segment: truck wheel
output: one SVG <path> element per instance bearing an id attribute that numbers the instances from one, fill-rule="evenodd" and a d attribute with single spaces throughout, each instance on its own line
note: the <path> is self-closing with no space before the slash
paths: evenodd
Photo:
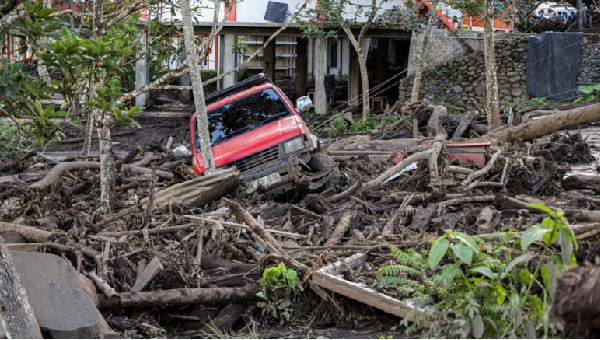
<path id="1" fill-rule="evenodd" d="M 310 167 L 311 171 L 316 173 L 326 171 L 333 168 L 337 167 L 336 162 L 332 158 L 325 154 L 318 152 L 311 155 L 311 158 L 307 165 Z"/>
<path id="2" fill-rule="evenodd" d="M 307 165 L 310 167 L 310 172 L 307 176 L 309 180 L 309 190 L 311 191 L 320 190 L 333 187 L 339 183 L 341 178 L 341 173 L 337 167 L 337 163 L 330 157 L 322 153 L 316 153 L 312 155 L 310 160 Z"/>

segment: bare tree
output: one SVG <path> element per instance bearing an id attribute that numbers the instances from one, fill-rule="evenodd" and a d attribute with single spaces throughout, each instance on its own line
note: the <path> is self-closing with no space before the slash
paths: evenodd
<path id="1" fill-rule="evenodd" d="M 494 46 L 494 33 L 493 29 L 494 15 L 494 7 L 493 0 L 484 0 L 484 58 L 486 81 L 486 110 L 488 125 L 490 131 L 500 127 L 500 119 L 499 100 L 497 76 Z"/>
<path id="2" fill-rule="evenodd" d="M 196 45 L 194 39 L 194 27 L 192 21 L 192 17 L 189 0 L 180 0 L 180 4 L 182 17 L 184 42 L 186 53 L 186 60 L 190 74 L 194 99 L 194 104 L 196 111 L 197 117 L 196 121 L 197 137 L 200 142 L 204 168 L 207 173 L 212 172 L 215 168 L 214 159 L 211 147 L 210 134 L 208 128 L 208 119 L 201 76 L 198 65 L 197 58 Z M 215 12 L 219 9 L 219 0 L 214 0 Z"/>
<path id="3" fill-rule="evenodd" d="M 414 73 L 414 79 L 410 102 L 414 102 L 418 101 L 419 94 L 419 90 L 421 82 L 422 73 L 425 63 L 425 55 L 427 50 L 429 38 L 431 34 L 433 25 L 434 16 L 433 12 L 436 4 L 432 3 L 432 10 L 429 11 L 429 17 L 420 48 L 420 52 L 417 56 L 416 67 Z"/>

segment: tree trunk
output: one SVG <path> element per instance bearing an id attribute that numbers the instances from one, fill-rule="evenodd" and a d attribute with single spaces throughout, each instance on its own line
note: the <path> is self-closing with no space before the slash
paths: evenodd
<path id="1" fill-rule="evenodd" d="M 44 64 L 42 59 L 38 59 L 37 64 L 37 68 L 39 76 L 43 79 L 47 86 L 51 86 L 52 84 L 50 76 L 48 70 L 47 66 Z M 43 8 L 46 9 L 50 9 L 51 7 L 51 1 L 49 0 L 44 0 L 43 3 Z M 47 41 L 47 37 L 43 36 L 39 38 L 39 43 L 43 43 Z"/>
<path id="2" fill-rule="evenodd" d="M 258 300 L 256 293 L 260 290 L 260 286 L 256 285 L 248 285 L 240 288 L 185 288 L 166 290 L 143 292 L 132 292 L 119 294 L 118 298 L 114 299 L 101 298 L 100 303 L 100 308 L 143 307 L 165 307 L 183 305 L 193 305 L 217 303 L 244 302 L 254 302 Z"/>
<path id="3" fill-rule="evenodd" d="M 366 64 L 366 59 L 363 53 L 362 45 L 363 45 L 365 35 L 371 24 L 376 14 L 376 0 L 372 0 L 371 3 L 370 13 L 366 23 L 362 27 L 357 40 L 348 25 L 342 24 L 342 27 L 352 45 L 357 53 L 357 58 L 361 75 L 362 93 L 363 99 L 362 120 L 365 121 L 368 117 L 370 112 L 369 107 L 369 87 L 368 70 Z"/>
<path id="4" fill-rule="evenodd" d="M 99 120 L 97 123 L 97 128 L 99 140 L 100 164 L 100 184 L 101 194 L 100 201 L 104 204 L 105 208 L 110 208 L 111 204 L 113 201 L 113 196 L 115 184 L 115 170 L 114 157 L 110 132 L 110 122 L 108 114 L 105 112 L 100 113 L 96 113 L 100 115 Z"/>
<path id="5" fill-rule="evenodd" d="M 494 12 L 493 0 L 484 0 L 484 57 L 486 80 L 486 108 L 487 120 L 489 131 L 491 131 L 500 127 L 499 97 L 494 47 L 494 34 L 493 30 Z"/>
<path id="6" fill-rule="evenodd" d="M 15 269 L 12 264 L 11 257 L 1 237 L 0 240 L 0 287 L 3 287 L 0 291 L 0 329 L 4 332 L 0 333 L 0 337 L 9 339 L 16 338 L 42 338 L 40 328 L 23 286 Z"/>
<path id="7" fill-rule="evenodd" d="M 189 0 L 180 0 L 181 11 L 182 17 L 184 42 L 187 56 L 186 59 L 190 74 L 194 99 L 194 104 L 197 116 L 197 137 L 200 143 L 205 172 L 212 172 L 215 168 L 214 159 L 211 147 L 210 135 L 208 129 L 208 120 L 201 76 L 198 68 L 196 46 L 194 39 L 194 27 L 192 23 L 192 17 Z M 218 6 L 218 2 L 215 0 L 215 6 Z"/>
<path id="8" fill-rule="evenodd" d="M 410 102 L 414 102 L 418 101 L 420 84 L 421 84 L 422 71 L 424 67 L 425 61 L 425 56 L 428 45 L 429 36 L 432 30 L 434 14 L 430 13 L 427 25 L 424 34 L 419 54 L 417 56 L 417 63 L 416 68 L 414 72 L 414 79 Z M 432 3 L 432 11 L 434 11 L 435 3 Z"/>
<path id="9" fill-rule="evenodd" d="M 486 136 L 508 142 L 512 142 L 518 139 L 529 140 L 547 135 L 553 132 L 577 127 L 577 126 L 593 122 L 600 120 L 600 103 L 564 111 L 551 115 L 546 116 L 530 122 L 502 130 L 489 133 Z"/>
<path id="10" fill-rule="evenodd" d="M 0 18 L 0 33 L 4 32 L 13 22 L 22 17 L 25 15 L 25 8 L 22 2 L 16 7 L 11 10 L 11 11 Z"/>
<path id="11" fill-rule="evenodd" d="M 366 61 L 363 54 L 362 41 L 358 41 L 354 35 L 351 31 L 349 27 L 343 26 L 343 30 L 347 35 L 351 44 L 354 48 L 357 54 L 357 59 L 359 66 L 361 78 L 363 107 L 362 110 L 362 119 L 365 120 L 368 118 L 369 112 L 369 87 L 368 70 L 366 65 Z"/>
<path id="12" fill-rule="evenodd" d="M 84 131 L 84 142 L 82 148 L 82 157 L 87 157 L 90 151 L 93 132 L 95 120 L 98 119 L 96 110 L 92 109 L 88 109 L 86 113 L 86 123 Z M 102 32 L 103 2 L 103 0 L 94 0 L 92 6 L 93 13 L 92 14 L 92 37 L 95 39 L 100 37 Z M 100 79 L 100 75 L 97 73 L 99 68 L 99 60 L 94 60 L 92 64 L 92 74 L 89 79 L 89 86 L 87 100 L 93 100 L 96 95 L 97 79 Z"/>

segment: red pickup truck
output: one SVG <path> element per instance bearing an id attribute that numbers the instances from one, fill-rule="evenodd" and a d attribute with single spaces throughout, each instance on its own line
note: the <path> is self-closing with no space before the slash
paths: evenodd
<path id="1" fill-rule="evenodd" d="M 318 152 L 319 146 L 318 138 L 312 135 L 300 115 L 282 91 L 262 75 L 257 75 L 233 86 L 214 93 L 206 97 L 209 129 L 212 148 L 216 167 L 235 167 L 242 172 L 246 186 L 245 190 L 249 193 L 259 188 L 276 195 L 285 193 L 299 184 L 304 184 L 311 190 L 317 189 L 328 182 L 334 172 L 335 162 Z M 196 113 L 190 119 L 190 132 L 192 144 L 194 169 L 197 175 L 205 172 L 196 129 Z"/>

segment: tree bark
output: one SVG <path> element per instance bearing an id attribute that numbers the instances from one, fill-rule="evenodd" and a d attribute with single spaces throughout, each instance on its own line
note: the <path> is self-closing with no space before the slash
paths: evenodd
<path id="1" fill-rule="evenodd" d="M 547 135 L 553 132 L 577 127 L 577 126 L 593 122 L 600 120 L 600 103 L 564 111 L 551 115 L 546 116 L 530 122 L 498 131 L 489 132 L 486 136 L 507 142 L 512 142 L 518 139 L 529 140 Z"/>
<path id="2" fill-rule="evenodd" d="M 38 243 L 43 243 L 47 241 L 53 235 L 51 232 L 36 228 L 31 226 L 27 226 L 18 224 L 4 222 L 0 222 L 0 237 L 3 232 L 9 231 L 14 232 L 19 234 L 29 242 Z"/>
<path id="3" fill-rule="evenodd" d="M 45 177 L 38 181 L 30 185 L 30 188 L 37 189 L 43 189 L 48 187 L 57 182 L 63 172 L 79 169 L 99 169 L 102 165 L 98 162 L 94 162 L 78 161 L 76 162 L 64 162 L 60 163 L 47 173 Z M 135 173 L 151 174 L 152 170 L 151 169 L 128 165 L 123 165 L 124 168 Z M 167 172 L 156 170 L 156 175 L 164 179 L 172 179 L 173 175 Z"/>
<path id="4" fill-rule="evenodd" d="M 201 150 L 205 172 L 209 173 L 215 170 L 215 165 L 211 145 L 210 134 L 208 128 L 208 120 L 202 82 L 197 60 L 197 47 L 194 41 L 194 27 L 192 21 L 192 17 L 189 0 L 180 0 L 181 13 L 182 17 L 184 42 L 187 56 L 186 60 L 190 74 L 194 99 L 194 104 L 197 116 L 196 127 L 197 125 L 197 137 L 201 146 Z M 218 2 L 215 0 L 215 6 L 218 6 Z"/>
<path id="5" fill-rule="evenodd" d="M 23 3 L 20 3 L 20 4 L 13 8 L 11 11 L 0 18 L 0 33 L 2 33 L 14 22 L 25 15 L 25 9 Z"/>
<path id="6" fill-rule="evenodd" d="M 10 338 L 42 338 L 40 328 L 31 306 L 24 288 L 14 267 L 9 253 L 0 236 L 0 287 L 3 287 L 0 291 L 0 328 L 4 331 L 0 336 Z"/>
<path id="7" fill-rule="evenodd" d="M 486 110 L 488 126 L 490 131 L 500 127 L 500 116 L 499 100 L 497 76 L 494 47 L 494 34 L 493 30 L 494 12 L 493 0 L 484 0 L 484 59 L 486 79 Z"/>
<path id="8" fill-rule="evenodd" d="M 332 233 L 324 245 L 325 247 L 336 245 L 340 243 L 343 236 L 346 232 L 350 226 L 354 213 L 353 211 L 348 210 L 344 211 Z"/>
<path id="9" fill-rule="evenodd" d="M 362 114 L 362 120 L 365 121 L 368 117 L 370 112 L 369 101 L 370 96 L 369 93 L 369 85 L 368 70 L 366 64 L 366 59 L 363 53 L 363 44 L 365 35 L 373 21 L 376 13 L 376 0 L 372 0 L 371 5 L 371 11 L 366 23 L 363 24 L 360 32 L 358 38 L 355 37 L 350 28 L 350 27 L 343 23 L 342 28 L 346 34 L 351 44 L 354 48 L 357 54 L 357 60 L 358 60 L 361 77 L 363 103 Z"/>
<path id="10" fill-rule="evenodd" d="M 420 52 L 417 56 L 417 64 L 416 68 L 414 72 L 414 78 L 410 101 L 415 102 L 419 100 L 419 90 L 421 82 L 422 73 L 425 63 L 425 55 L 427 50 L 429 37 L 431 33 L 433 25 L 433 20 L 434 16 L 433 13 L 430 13 L 427 25 L 424 34 L 420 50 Z M 432 2 L 432 7 L 431 11 L 435 11 L 435 2 Z"/>
<path id="11" fill-rule="evenodd" d="M 163 307 L 217 303 L 246 302 L 254 302 L 259 300 L 256 294 L 261 288 L 257 285 L 248 285 L 240 288 L 185 288 L 147 292 L 127 293 L 120 293 L 118 299 L 109 299 L 100 297 L 100 308 L 105 308 L 138 307 Z"/>

